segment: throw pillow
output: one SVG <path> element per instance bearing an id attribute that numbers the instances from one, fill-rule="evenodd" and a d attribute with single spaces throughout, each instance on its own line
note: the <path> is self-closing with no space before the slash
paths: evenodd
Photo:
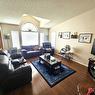
<path id="1" fill-rule="evenodd" d="M 37 45 L 33 47 L 33 49 L 34 51 L 39 50 L 39 46 Z"/>

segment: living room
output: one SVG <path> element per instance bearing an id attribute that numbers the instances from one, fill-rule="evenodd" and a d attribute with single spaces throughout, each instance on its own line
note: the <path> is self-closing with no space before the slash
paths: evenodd
<path id="1" fill-rule="evenodd" d="M 86 88 L 85 94 L 90 95 L 95 95 L 95 91 L 94 94 L 87 94 L 88 90 L 88 89 L 92 87 L 91 85 L 95 84 L 95 74 L 91 76 L 88 71 L 89 60 L 90 61 L 94 61 L 95 57 L 93 52 L 91 52 L 93 44 L 95 37 L 95 26 L 94 28 L 95 22 L 95 1 L 85 0 L 78 1 L 72 0 L 72 3 L 70 0 L 68 1 L 64 0 L 60 2 L 55 0 L 51 1 L 43 1 L 42 3 L 42 0 L 38 1 L 24 1 L 23 3 L 23 0 L 14 2 L 14 1 L 6 3 L 5 2 L 7 1 L 3 0 L 1 2 L 0 0 L 1 12 L 1 16 L 0 14 L 1 19 L 0 23 L 1 43 L 0 48 L 3 48 L 4 50 L 8 50 L 14 47 L 17 47 L 20 51 L 22 46 L 27 45 L 38 45 L 38 47 L 34 47 L 33 49 L 37 48 L 37 49 L 42 47 L 42 43 L 44 42 L 48 42 L 49 41 L 54 49 L 54 54 L 53 56 L 58 58 L 62 63 L 71 68 L 76 72 L 63 80 L 57 83 L 52 86 L 48 85 L 47 81 L 44 80 L 46 80 L 41 73 L 40 74 L 38 70 L 36 70 L 35 66 L 32 66 L 32 79 L 31 84 L 27 84 L 8 93 L 9 95 L 13 94 L 17 94 L 17 95 L 21 94 L 25 95 L 29 94 L 30 95 L 39 95 L 41 94 L 46 95 L 50 94 L 61 95 L 83 95 L 80 90 L 81 90 L 79 86 L 79 85 L 85 81 L 88 86 L 90 83 L 90 87 Z M 69 45 L 72 50 L 72 59 L 70 60 L 63 58 L 61 54 L 60 55 L 60 50 L 66 46 L 67 45 Z M 40 56 L 33 52 L 32 54 L 27 57 L 25 53 L 24 58 L 26 59 L 29 57 L 32 61 L 38 60 L 33 56 L 37 55 L 38 59 L 39 57 Z M 33 32 L 31 36 L 30 35 L 31 31 Z M 94 68 L 93 73 L 95 70 Z M 77 87 L 78 85 L 79 89 Z M 13 6 L 14 3 L 14 8 Z M 34 29 L 33 27 L 34 24 Z M 27 33 L 24 32 L 26 31 Z M 84 86 L 83 89 L 85 88 Z"/>

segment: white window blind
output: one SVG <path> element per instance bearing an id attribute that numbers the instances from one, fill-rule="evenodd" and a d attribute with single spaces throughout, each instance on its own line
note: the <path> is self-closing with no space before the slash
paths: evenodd
<path id="1" fill-rule="evenodd" d="M 56 44 L 56 32 L 52 32 L 51 35 L 51 43 L 54 48 Z"/>
<path id="2" fill-rule="evenodd" d="M 12 41 L 12 43 L 13 47 L 17 47 L 19 49 L 20 48 L 20 44 L 19 33 L 18 31 L 11 31 Z"/>
<path id="3" fill-rule="evenodd" d="M 21 32 L 22 34 L 22 45 L 38 45 L 38 32 Z"/>
<path id="4" fill-rule="evenodd" d="M 44 41 L 44 33 L 42 31 L 40 34 L 40 46 L 42 46 L 42 44 Z"/>

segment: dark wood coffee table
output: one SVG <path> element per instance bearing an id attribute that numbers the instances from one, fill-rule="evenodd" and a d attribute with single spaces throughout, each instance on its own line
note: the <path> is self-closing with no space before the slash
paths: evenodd
<path id="1" fill-rule="evenodd" d="M 47 67 L 50 72 L 50 74 L 56 74 L 60 73 L 61 67 L 61 60 L 59 60 L 52 56 L 50 56 L 50 59 L 48 59 L 44 56 L 46 55 L 43 55 L 39 56 L 39 62 L 43 64 Z"/>

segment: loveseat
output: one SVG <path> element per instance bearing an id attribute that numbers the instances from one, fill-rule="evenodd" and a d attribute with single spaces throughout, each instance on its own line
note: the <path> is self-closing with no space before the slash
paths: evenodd
<path id="1" fill-rule="evenodd" d="M 19 67 L 15 68 L 14 67 L 12 64 L 11 59 L 8 55 L 3 52 L 1 54 L 1 50 L 0 53 L 0 93 L 6 92 L 14 89 L 26 84 L 27 83 L 31 82 L 32 78 L 32 71 L 31 66 L 26 63 L 18 66 Z"/>
<path id="2" fill-rule="evenodd" d="M 31 45 L 27 46 L 21 46 L 21 50 L 22 56 L 24 56 L 25 59 L 28 59 L 34 57 L 40 56 L 42 54 L 39 46 L 37 45 Z"/>

